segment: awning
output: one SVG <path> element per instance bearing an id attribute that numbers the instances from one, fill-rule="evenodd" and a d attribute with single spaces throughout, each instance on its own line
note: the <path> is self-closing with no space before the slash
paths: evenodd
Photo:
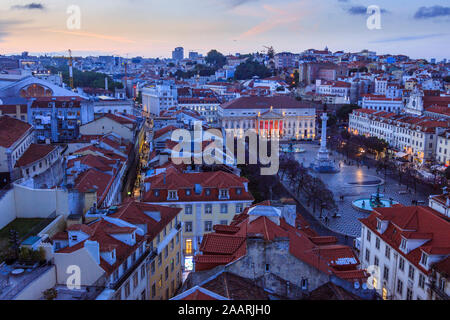
<path id="1" fill-rule="evenodd" d="M 407 153 L 401 152 L 397 152 L 396 155 L 397 158 L 402 158 L 408 155 Z"/>

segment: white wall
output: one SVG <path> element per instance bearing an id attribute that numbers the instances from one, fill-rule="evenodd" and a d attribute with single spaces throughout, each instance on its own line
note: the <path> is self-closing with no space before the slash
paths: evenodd
<path id="1" fill-rule="evenodd" d="M 16 210 L 15 203 L 14 190 L 9 190 L 0 200 L 0 229 L 4 228 L 6 225 L 13 221 L 16 217 Z"/>
<path id="2" fill-rule="evenodd" d="M 51 288 L 55 286 L 56 282 L 56 270 L 54 265 L 49 270 L 42 275 L 31 283 L 14 298 L 14 300 L 36 300 L 40 299 L 43 295 L 44 291 Z"/>

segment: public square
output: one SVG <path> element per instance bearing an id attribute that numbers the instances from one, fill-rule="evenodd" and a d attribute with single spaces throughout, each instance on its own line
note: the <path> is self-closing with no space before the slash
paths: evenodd
<path id="1" fill-rule="evenodd" d="M 334 162 L 336 166 L 340 167 L 340 172 L 335 174 L 319 174 L 311 171 L 312 174 L 319 177 L 328 187 L 334 194 L 336 203 L 339 208 L 338 217 L 334 218 L 332 213 L 324 212 L 321 222 L 332 231 L 353 237 L 360 237 L 361 227 L 358 219 L 366 217 L 370 214 L 359 211 L 353 208 L 352 202 L 358 199 L 367 198 L 376 193 L 379 186 L 381 192 L 386 199 L 391 199 L 404 205 L 411 205 L 413 200 L 423 201 L 427 204 L 428 195 L 421 193 L 414 194 L 414 191 L 406 193 L 407 189 L 405 185 L 401 185 L 395 180 L 388 176 L 385 181 L 384 173 L 377 174 L 376 168 L 367 168 L 367 166 L 350 165 L 345 163 L 345 156 L 337 153 L 331 152 L 330 157 Z M 304 166 L 309 168 L 310 164 L 315 158 L 319 149 L 319 145 L 308 143 L 299 143 L 298 145 L 307 152 L 301 153 L 294 153 L 295 159 Z M 301 204 L 313 214 L 312 210 L 312 206 L 308 207 L 303 194 L 297 197 Z M 315 217 L 319 219 L 320 212 L 316 209 Z M 341 196 L 344 196 L 344 200 L 341 200 Z M 328 215 L 328 219 L 324 218 Z"/>

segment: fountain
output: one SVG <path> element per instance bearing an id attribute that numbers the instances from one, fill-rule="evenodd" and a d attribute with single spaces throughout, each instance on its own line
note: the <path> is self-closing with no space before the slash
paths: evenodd
<path id="1" fill-rule="evenodd" d="M 280 151 L 286 153 L 302 153 L 306 152 L 306 150 L 301 148 L 302 147 L 297 146 L 297 145 L 294 147 L 293 143 L 290 143 L 287 147 L 286 145 L 280 146 Z"/>
<path id="2" fill-rule="evenodd" d="M 375 208 L 387 208 L 391 207 L 396 204 L 400 204 L 392 199 L 393 198 L 388 199 L 382 198 L 385 196 L 384 195 L 380 193 L 380 188 L 378 185 L 377 192 L 377 193 L 371 195 L 370 198 L 366 198 L 358 199 L 352 202 L 352 205 L 356 210 L 367 213 L 371 213 Z"/>
<path id="3" fill-rule="evenodd" d="M 311 164 L 311 168 L 315 171 L 319 173 L 338 173 L 339 169 L 335 165 L 329 156 L 329 152 L 326 145 L 327 143 L 327 122 L 329 118 L 326 113 L 323 113 L 322 118 L 321 116 L 322 122 L 322 128 L 321 145 L 316 158 L 314 162 Z"/>

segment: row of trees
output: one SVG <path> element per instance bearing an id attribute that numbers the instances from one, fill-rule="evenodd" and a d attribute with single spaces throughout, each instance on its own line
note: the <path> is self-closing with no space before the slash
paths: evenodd
<path id="1" fill-rule="evenodd" d="M 235 77 L 236 80 L 245 80 L 250 79 L 255 76 L 257 76 L 260 78 L 264 78 L 272 76 L 272 71 L 269 69 L 263 64 L 256 61 L 252 58 L 248 58 L 244 63 L 242 63 L 236 68 Z"/>
<path id="2" fill-rule="evenodd" d="M 84 87 L 101 88 L 105 88 L 105 78 L 108 78 L 108 89 L 114 92 L 115 88 L 121 89 L 123 88 L 123 84 L 119 82 L 115 82 L 111 77 L 102 73 L 97 72 L 93 71 L 81 71 L 75 68 L 73 69 L 74 85 L 76 87 Z M 69 83 L 69 75 L 68 66 L 55 67 L 53 66 L 49 66 L 47 67 L 53 74 L 62 73 L 63 82 L 67 84 Z"/>
<path id="3" fill-rule="evenodd" d="M 320 211 L 320 218 L 323 214 L 323 210 L 326 210 L 336 215 L 338 211 L 338 207 L 335 201 L 333 192 L 331 192 L 320 178 L 312 176 L 307 169 L 297 161 L 296 161 L 292 155 L 282 155 L 280 158 L 280 169 L 279 173 L 281 181 L 282 180 L 287 177 L 291 189 L 297 194 L 303 194 L 306 198 L 308 206 L 312 205 L 314 214 L 318 208 Z"/>

